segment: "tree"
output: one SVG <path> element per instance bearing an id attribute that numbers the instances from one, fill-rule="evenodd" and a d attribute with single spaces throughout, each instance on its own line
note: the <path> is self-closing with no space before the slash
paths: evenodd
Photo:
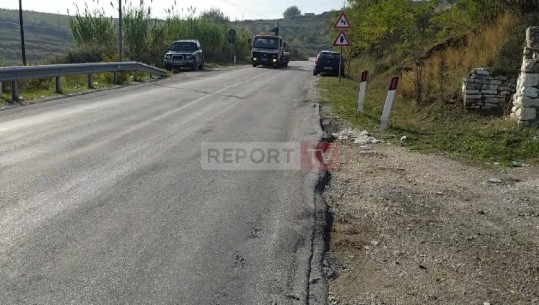
<path id="1" fill-rule="evenodd" d="M 203 19 L 216 23 L 230 23 L 230 18 L 223 13 L 220 9 L 216 8 L 212 8 L 200 14 L 200 18 Z"/>
<path id="2" fill-rule="evenodd" d="M 351 50 L 356 53 L 362 49 L 369 50 L 377 56 L 392 55 L 411 60 L 408 65 L 412 64 L 415 74 L 416 100 L 419 104 L 423 99 L 423 62 L 424 48 L 431 39 L 431 19 L 435 12 L 438 2 L 434 0 L 418 2 L 413 2 L 406 0 L 381 0 L 377 1 L 367 0 L 354 0 L 349 10 L 349 16 L 353 24 L 357 25 L 350 32 L 350 37 L 357 49 Z"/>
<path id="3" fill-rule="evenodd" d="M 283 12 L 283 17 L 286 18 L 293 18 L 299 16 L 301 16 L 301 12 L 299 8 L 296 6 L 292 6 L 288 8 Z"/>
<path id="4" fill-rule="evenodd" d="M 229 17 L 224 14 L 220 9 L 214 8 L 209 9 L 211 10 L 206 11 L 201 14 L 200 18 L 203 19 L 216 23 L 221 24 L 225 24 L 230 23 L 230 21 Z"/>

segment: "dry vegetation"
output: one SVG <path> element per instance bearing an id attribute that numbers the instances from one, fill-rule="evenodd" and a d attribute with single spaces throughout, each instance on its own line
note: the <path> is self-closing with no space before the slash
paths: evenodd
<path id="1" fill-rule="evenodd" d="M 392 77 L 397 76 L 401 78 L 390 120 L 391 129 L 378 135 L 396 143 L 405 135 L 407 140 L 402 144 L 414 149 L 431 152 L 445 152 L 459 158 L 503 165 L 519 164 L 524 161 L 533 164 L 539 164 L 539 129 L 520 129 L 515 122 L 504 116 L 491 116 L 469 113 L 464 109 L 461 94 L 461 81 L 476 67 L 491 67 L 494 73 L 517 76 L 521 67 L 526 27 L 539 23 L 539 13 L 524 13 L 512 10 L 498 11 L 494 17 L 485 18 L 485 23 L 472 24 L 469 20 L 469 11 L 462 11 L 462 7 L 455 6 L 451 9 L 437 13 L 430 12 L 430 24 L 421 23 L 414 26 L 423 28 L 416 31 L 417 36 L 400 37 L 393 33 L 394 45 L 388 46 L 386 41 L 382 41 L 379 47 L 359 48 L 353 47 L 347 52 L 354 58 L 348 62 L 350 78 L 342 81 L 323 77 L 320 82 L 324 102 L 330 104 L 336 115 L 361 129 L 377 130 L 389 83 Z M 365 104 L 366 115 L 357 115 L 358 75 L 367 69 L 370 73 Z M 394 0 L 385 0 L 378 2 L 388 12 L 395 10 L 391 5 L 406 5 L 406 1 Z M 464 33 L 462 28 L 452 27 L 444 28 L 445 23 L 474 25 Z M 388 38 L 382 32 L 391 28 L 377 28 L 378 36 L 367 37 L 373 44 L 377 37 Z M 414 47 L 422 52 L 402 51 L 402 46 Z M 463 0 L 458 2 L 474 3 L 474 0 Z M 352 7 L 351 17 L 358 7 Z M 416 42 L 404 41 L 415 37 Z M 418 95 L 418 87 L 423 90 Z M 352 32 L 352 36 L 361 34 Z M 364 38 L 357 36 L 357 41 Z M 413 17 L 409 22 L 415 22 Z"/>

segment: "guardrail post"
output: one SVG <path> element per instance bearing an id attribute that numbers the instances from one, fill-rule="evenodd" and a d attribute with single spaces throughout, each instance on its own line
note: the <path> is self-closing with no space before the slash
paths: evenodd
<path id="1" fill-rule="evenodd" d="M 119 76 L 118 78 L 118 74 L 117 72 L 113 72 L 113 84 L 116 85 L 120 82 L 118 80 Z"/>
<path id="2" fill-rule="evenodd" d="M 61 77 L 57 76 L 55 78 L 55 87 L 56 93 L 61 94 L 62 94 Z"/>
<path id="3" fill-rule="evenodd" d="M 88 89 L 94 89 L 93 84 L 93 74 L 91 73 L 90 72 L 87 76 L 88 80 L 87 85 Z"/>
<path id="4" fill-rule="evenodd" d="M 12 101 L 17 102 L 19 101 L 19 93 L 17 81 L 12 81 Z"/>

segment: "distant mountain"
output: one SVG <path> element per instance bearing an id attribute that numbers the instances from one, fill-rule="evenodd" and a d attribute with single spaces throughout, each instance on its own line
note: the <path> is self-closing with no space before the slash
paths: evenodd
<path id="1" fill-rule="evenodd" d="M 312 56 L 322 49 L 327 49 L 331 47 L 328 23 L 332 17 L 330 13 L 324 13 L 319 15 L 309 14 L 288 19 L 274 20 L 249 20 L 232 22 L 231 26 L 243 27 L 253 34 L 274 29 L 279 22 L 281 35 L 296 54 L 302 54 L 306 56 Z M 29 11 L 24 11 L 26 49 L 27 57 L 30 64 L 46 63 L 54 55 L 64 54 L 66 50 L 73 46 L 69 32 L 67 15 L 52 14 Z M 19 65 L 22 61 L 21 57 L 18 10 L 12 10 L 0 9 L 0 64 Z"/>

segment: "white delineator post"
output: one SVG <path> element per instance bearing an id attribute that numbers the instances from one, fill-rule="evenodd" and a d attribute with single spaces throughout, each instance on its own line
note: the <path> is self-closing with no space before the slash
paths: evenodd
<path id="1" fill-rule="evenodd" d="M 381 129 L 384 130 L 388 128 L 388 124 L 389 118 L 393 103 L 395 97 L 399 79 L 399 77 L 396 77 L 392 79 L 391 83 L 386 100 L 383 112 L 381 119 Z"/>
<path id="2" fill-rule="evenodd" d="M 365 72 L 362 72 L 360 87 L 359 97 L 358 98 L 358 107 L 357 112 L 360 113 L 364 113 L 364 101 L 366 93 L 366 88 L 368 77 L 368 71 L 363 71 Z"/>

